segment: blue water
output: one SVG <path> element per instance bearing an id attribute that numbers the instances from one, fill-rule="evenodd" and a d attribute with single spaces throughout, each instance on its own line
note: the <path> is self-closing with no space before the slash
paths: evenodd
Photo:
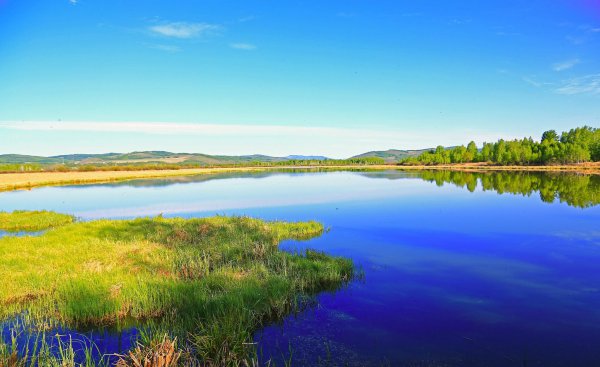
<path id="1" fill-rule="evenodd" d="M 13 232 L 0 230 L 0 238 L 4 237 L 8 237 L 12 236 L 12 237 L 33 236 L 38 236 L 44 233 L 44 231 L 21 231 Z"/>
<path id="2" fill-rule="evenodd" d="M 364 272 L 364 277 L 333 293 L 320 294 L 316 306 L 255 333 L 263 361 L 292 358 L 293 365 L 356 366 L 600 366 L 600 214 L 598 177 L 498 175 L 495 188 L 463 185 L 460 180 L 436 184 L 420 173 L 375 172 L 354 172 L 243 174 L 218 175 L 165 180 L 143 180 L 107 185 L 51 187 L 0 194 L 0 210 L 46 209 L 75 214 L 83 220 L 157 215 L 190 217 L 217 214 L 241 214 L 271 219 L 320 221 L 332 229 L 322 237 L 306 242 L 285 242 L 281 248 L 292 251 L 305 246 L 352 258 Z M 550 204 L 546 190 L 553 187 Z M 511 190 L 502 183 L 512 179 Z M 530 183 L 532 177 L 544 184 Z"/>
<path id="3" fill-rule="evenodd" d="M 38 331 L 32 332 L 21 316 L 0 324 L 0 336 L 12 349 L 12 340 L 15 339 L 19 355 L 36 355 L 42 348 L 41 338 L 45 338 L 45 344 L 56 356 L 60 356 L 60 350 L 72 345 L 75 352 L 75 363 L 86 363 L 85 351 L 89 351 L 95 360 L 114 364 L 132 348 L 136 346 L 136 342 L 140 336 L 138 331 L 134 328 L 118 331 L 109 329 L 89 330 L 74 330 L 66 328 L 57 328 L 42 332 Z M 31 366 L 45 367 L 39 363 Z"/>

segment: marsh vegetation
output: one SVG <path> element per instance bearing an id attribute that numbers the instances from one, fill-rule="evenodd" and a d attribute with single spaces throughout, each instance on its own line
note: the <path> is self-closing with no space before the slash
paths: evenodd
<path id="1" fill-rule="evenodd" d="M 47 333 L 57 327 L 81 328 L 98 326 L 118 328 L 134 326 L 145 332 L 144 345 L 163 348 L 165 339 L 179 341 L 180 364 L 237 365 L 249 359 L 255 351 L 251 333 L 265 323 L 278 319 L 303 308 L 317 292 L 337 289 L 354 276 L 352 261 L 309 250 L 293 254 L 278 250 L 279 242 L 286 239 L 302 240 L 318 236 L 323 232 L 323 226 L 315 222 L 267 222 L 246 217 L 216 217 L 200 219 L 166 219 L 161 217 L 130 220 L 103 220 L 88 222 L 72 222 L 72 217 L 49 212 L 2 213 L 1 225 L 6 229 L 17 230 L 45 227 L 57 227 L 39 236 L 0 238 L 0 278 L 4 280 L 0 292 L 0 319 L 19 318 L 28 330 Z M 5 344 L 0 347 L 0 365 L 19 360 L 24 365 L 38 357 L 66 362 L 78 360 L 82 363 L 101 363 L 86 356 L 61 357 L 61 350 L 69 351 L 69 345 L 50 354 L 41 342 L 33 354 L 26 349 Z"/>

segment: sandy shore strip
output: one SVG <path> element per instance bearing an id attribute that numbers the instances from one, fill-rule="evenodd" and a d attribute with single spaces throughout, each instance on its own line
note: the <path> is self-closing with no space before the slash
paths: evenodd
<path id="1" fill-rule="evenodd" d="M 478 172 L 487 171 L 517 171 L 540 172 L 571 172 L 589 174 L 600 174 L 600 163 L 589 163 L 578 165 L 536 166 L 495 166 L 479 164 L 463 164 L 428 166 L 400 166 L 396 165 L 350 166 L 286 166 L 264 167 L 232 167 L 202 168 L 171 170 L 116 171 L 66 172 L 42 172 L 4 173 L 0 174 L 0 191 L 6 191 L 46 186 L 99 183 L 149 178 L 159 178 L 205 174 L 213 174 L 231 172 L 256 172 L 270 170 L 302 169 L 353 170 L 403 170 L 407 171 L 420 170 L 453 170 Z"/>

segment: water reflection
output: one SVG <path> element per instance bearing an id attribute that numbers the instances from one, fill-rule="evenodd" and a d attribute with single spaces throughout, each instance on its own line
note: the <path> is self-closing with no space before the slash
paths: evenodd
<path id="1" fill-rule="evenodd" d="M 261 172 L 250 172 L 238 173 L 234 172 L 211 175 L 202 175 L 157 179 L 148 179 L 109 183 L 96 186 L 111 187 L 157 187 L 181 184 L 188 184 L 231 179 L 262 179 L 280 175 L 284 176 L 316 173 L 335 172 L 353 172 L 366 178 L 391 180 L 413 178 L 419 178 L 430 182 L 434 182 L 439 186 L 450 183 L 473 192 L 478 189 L 485 191 L 494 191 L 501 195 L 507 193 L 528 196 L 538 193 L 541 200 L 548 203 L 558 201 L 573 206 L 583 208 L 594 206 L 600 204 L 600 175 L 558 172 L 491 171 L 481 172 L 430 170 L 417 171 L 356 169 L 350 170 L 319 168 L 310 169 L 292 169 Z"/>
<path id="2" fill-rule="evenodd" d="M 5 237 L 12 237 L 33 236 L 38 236 L 44 233 L 46 231 L 32 231 L 34 232 L 28 231 L 21 231 L 15 232 L 0 230 L 0 238 Z"/>
<path id="3" fill-rule="evenodd" d="M 591 207 L 600 204 L 600 175 L 579 174 L 571 173 L 518 172 L 497 171 L 493 172 L 471 172 L 430 170 L 418 172 L 416 176 L 430 182 L 435 182 L 439 187 L 448 182 L 473 192 L 479 187 L 485 191 L 492 190 L 500 194 L 510 193 L 528 196 L 538 192 L 541 200 L 548 203 L 552 203 L 557 200 L 568 205 L 583 208 Z"/>
<path id="4" fill-rule="evenodd" d="M 498 366 L 600 366 L 600 273 L 597 268 L 600 261 L 600 176 L 565 173 L 517 172 L 392 171 L 318 172 L 314 171 L 233 173 L 152 180 L 141 180 L 89 186 L 52 187 L 0 194 L 0 209 L 51 209 L 75 214 L 86 218 L 151 215 L 166 212 L 172 215 L 201 216 L 216 214 L 241 215 L 284 220 L 317 220 L 332 228 L 328 234 L 304 244 L 286 243 L 282 248 L 294 251 L 304 246 L 351 258 L 364 269 L 365 279 L 335 293 L 321 294 L 318 305 L 255 334 L 263 363 L 273 356 L 281 366 L 292 355 L 293 365 L 304 366 Z"/>
<path id="5" fill-rule="evenodd" d="M 23 315 L 4 322 L 0 322 L 0 341 L 4 341 L 11 348 L 16 347 L 16 353 L 21 356 L 31 356 L 36 355 L 41 351 L 47 351 L 55 356 L 64 355 L 66 346 L 72 346 L 74 350 L 74 362 L 86 366 L 87 352 L 93 360 L 113 366 L 119 359 L 118 355 L 123 355 L 134 346 L 141 334 L 134 328 L 122 330 L 114 330 L 109 328 L 86 331 L 79 331 L 62 327 L 54 328 L 50 330 L 44 330 L 31 325 L 27 318 Z M 31 366 L 42 365 L 33 361 Z M 10 363 L 7 367 L 13 367 Z"/>
<path id="6" fill-rule="evenodd" d="M 37 195 L 37 200 L 50 202 L 44 209 L 64 211 L 56 202 L 66 193 L 78 193 L 77 188 L 85 189 L 86 197 L 103 196 L 106 202 L 98 203 L 96 197 L 93 204 L 65 205 L 77 209 L 76 214 L 86 219 L 105 217 L 131 217 L 149 215 L 184 215 L 188 213 L 214 212 L 265 207 L 300 205 L 312 205 L 320 203 L 333 203 L 345 200 L 375 200 L 385 197 L 394 197 L 406 194 L 416 189 L 415 184 L 400 191 L 390 191 L 388 185 L 376 183 L 380 181 L 398 180 L 406 183 L 412 179 L 419 179 L 434 183 L 439 187 L 449 184 L 474 192 L 479 191 L 493 191 L 499 194 L 511 194 L 531 197 L 537 195 L 542 202 L 551 203 L 557 201 L 574 207 L 587 208 L 600 204 L 600 175 L 564 173 L 497 171 L 471 172 L 432 170 L 418 171 L 356 169 L 352 171 L 320 168 L 280 170 L 261 172 L 237 172 L 156 179 L 144 179 L 112 183 L 37 189 L 32 192 L 47 190 L 52 192 Z M 354 185 L 354 177 L 364 177 L 372 181 L 363 185 Z M 161 191 L 162 200 L 157 200 L 155 193 L 139 190 L 144 188 Z M 328 185 L 321 185 L 319 175 L 327 174 Z M 36 206 L 21 202 L 19 207 L 28 208 Z M 264 187 L 271 187 L 278 185 L 268 193 L 263 192 Z M 66 197 L 62 202 L 67 202 L 70 198 Z"/>

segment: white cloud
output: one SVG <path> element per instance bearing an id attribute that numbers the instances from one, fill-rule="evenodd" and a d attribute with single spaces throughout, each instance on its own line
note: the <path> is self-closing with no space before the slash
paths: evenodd
<path id="1" fill-rule="evenodd" d="M 230 47 L 235 49 L 242 50 L 251 51 L 256 49 L 257 48 L 254 44 L 244 43 L 232 43 L 234 44 L 230 44 Z"/>
<path id="2" fill-rule="evenodd" d="M 158 35 L 169 37 L 184 39 L 195 38 L 209 34 L 213 34 L 221 30 L 221 26 L 212 24 L 204 23 L 173 22 L 172 22 L 170 23 L 166 23 L 149 27 L 150 31 Z"/>
<path id="3" fill-rule="evenodd" d="M 78 0 L 69 0 L 69 1 L 72 5 L 76 5 L 78 2 Z"/>
<path id="4" fill-rule="evenodd" d="M 553 70 L 558 72 L 570 69 L 574 67 L 576 65 L 580 63 L 580 60 L 575 58 L 576 59 L 570 59 L 562 62 L 556 63 L 552 66 Z"/>
<path id="5" fill-rule="evenodd" d="M 175 53 L 181 51 L 181 49 L 179 46 L 169 45 L 158 44 L 156 45 L 150 45 L 149 47 L 154 49 L 163 51 L 171 53 Z"/>
<path id="6" fill-rule="evenodd" d="M 600 94 L 600 73 L 569 79 L 563 82 L 561 86 L 555 90 L 556 93 L 568 95 L 587 94 L 591 94 L 595 95 Z"/>
<path id="7" fill-rule="evenodd" d="M 103 133 L 127 136 L 134 133 L 136 142 L 156 140 L 151 136 L 159 136 L 169 141 L 180 141 L 193 138 L 199 145 L 202 141 L 203 153 L 218 154 L 244 154 L 251 152 L 274 155 L 303 154 L 318 154 L 343 158 L 370 150 L 401 149 L 416 149 L 433 147 L 440 144 L 447 146 L 465 144 L 471 139 L 480 144 L 485 141 L 494 141 L 501 137 L 511 139 L 518 136 L 501 132 L 479 132 L 457 129 L 443 132 L 433 128 L 405 129 L 374 129 L 314 126 L 261 125 L 187 123 L 153 122 L 108 122 L 74 121 L 0 121 L 0 137 L 3 129 L 17 130 L 23 132 L 52 134 L 85 133 L 89 133 L 90 139 L 96 139 L 95 133 Z M 114 148 L 103 145 L 96 150 L 110 150 Z M 191 151 L 197 148 L 186 148 Z M 184 148 L 178 145 L 179 150 Z M 157 147 L 153 145 L 148 148 Z"/>
<path id="8" fill-rule="evenodd" d="M 552 85 L 552 83 L 544 82 L 542 82 L 531 77 L 524 76 L 526 77 L 522 77 L 522 80 L 526 82 L 528 84 L 537 88 L 548 86 Z"/>

